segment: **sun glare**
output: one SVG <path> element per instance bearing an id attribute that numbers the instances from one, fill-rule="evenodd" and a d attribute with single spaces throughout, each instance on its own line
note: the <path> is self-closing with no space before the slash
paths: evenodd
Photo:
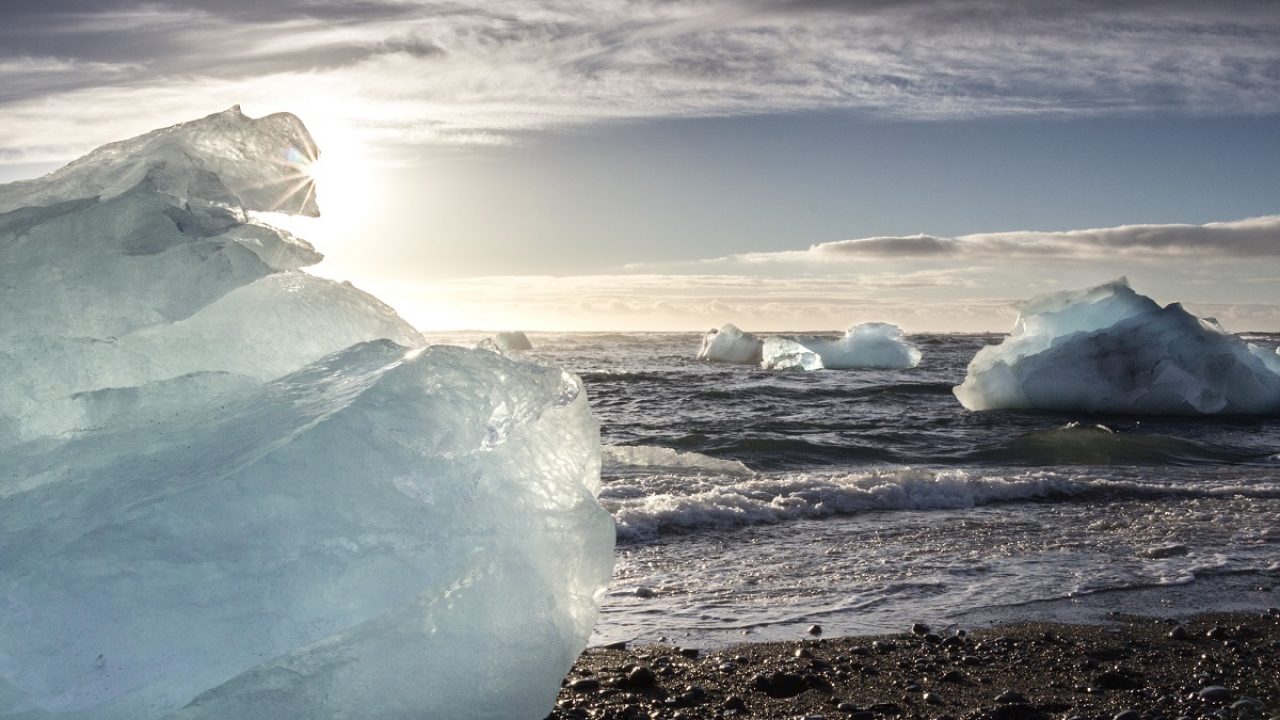
<path id="1" fill-rule="evenodd" d="M 322 218 L 358 215 L 365 211 L 374 191 L 373 175 L 367 153 L 362 148 L 358 140 L 349 139 L 342 141 L 331 141 L 322 145 L 318 157 L 303 166 L 303 171 L 314 181 Z"/>

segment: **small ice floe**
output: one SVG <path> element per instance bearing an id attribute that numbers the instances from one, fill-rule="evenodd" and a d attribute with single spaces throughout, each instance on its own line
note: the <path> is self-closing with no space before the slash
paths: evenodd
<path id="1" fill-rule="evenodd" d="M 880 322 L 870 322 L 853 326 L 841 338 L 833 340 L 808 336 L 791 337 L 773 336 L 764 339 L 762 365 L 765 369 L 793 369 L 808 370 L 831 369 L 908 369 L 918 366 L 922 356 L 920 350 L 903 338 L 901 329 L 897 325 Z"/>
<path id="2" fill-rule="evenodd" d="M 717 330 L 709 330 L 704 336 L 696 359 L 729 364 L 757 365 L 761 362 L 763 342 L 753 334 L 744 332 L 731 323 Z"/>
<path id="3" fill-rule="evenodd" d="M 477 343 L 476 349 L 489 350 L 505 354 L 510 353 L 527 351 L 533 348 L 532 344 L 524 333 L 519 331 L 509 331 L 498 333 Z"/>

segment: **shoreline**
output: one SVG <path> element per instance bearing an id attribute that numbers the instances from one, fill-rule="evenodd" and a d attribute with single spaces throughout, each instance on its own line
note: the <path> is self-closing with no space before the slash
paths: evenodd
<path id="1" fill-rule="evenodd" d="M 941 629 L 909 623 L 896 634 L 746 643 L 713 650 L 665 645 L 589 647 L 579 658 L 565 680 L 550 720 L 718 719 L 735 717 L 960 720 L 1045 720 L 1052 718 L 1139 720 L 1187 718 L 1280 718 L 1280 596 L 1267 594 L 1273 605 L 1253 612 L 1207 613 L 1181 618 L 1113 614 L 1104 622 L 1075 623 L 1025 619 L 985 626 L 979 624 Z"/>
<path id="2" fill-rule="evenodd" d="M 1280 720 L 1280 578 L 1272 571 L 1202 577 L 1191 583 L 1127 589 L 1000 607 L 964 611 L 936 620 L 906 619 L 889 634 L 841 634 L 849 623 L 817 628 L 811 623 L 789 625 L 791 637 L 714 642 L 711 636 L 642 644 L 610 643 L 584 651 L 565 678 L 550 720 L 725 720 L 740 716 L 772 719 L 927 720 L 1162 720 L 1195 719 Z"/>
<path id="3" fill-rule="evenodd" d="M 663 644 L 690 645 L 709 651 L 744 643 L 781 642 L 807 638 L 806 629 L 815 622 L 822 625 L 828 637 L 854 637 L 893 634 L 905 624 L 924 622 L 942 632 L 951 629 L 1014 624 L 1025 621 L 1054 622 L 1069 624 L 1105 624 L 1114 615 L 1146 616 L 1181 619 L 1207 613 L 1250 613 L 1280 605 L 1280 569 L 1204 572 L 1185 582 L 1102 589 L 1085 593 L 1000 605 L 963 608 L 944 613 L 908 609 L 905 605 L 867 611 L 798 615 L 762 625 L 716 629 L 682 627 L 679 622 L 657 620 L 656 624 L 637 633 L 601 621 L 592 636 L 588 647 L 606 646 L 621 641 L 633 645 Z M 653 617 L 662 618 L 655 609 Z"/>

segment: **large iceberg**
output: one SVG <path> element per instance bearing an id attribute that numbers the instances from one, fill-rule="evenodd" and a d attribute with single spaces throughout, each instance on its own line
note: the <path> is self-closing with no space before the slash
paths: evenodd
<path id="1" fill-rule="evenodd" d="M 904 339 L 900 328 L 892 323 L 870 322 L 851 327 L 842 338 L 833 340 L 809 336 L 790 337 L 772 336 L 765 339 L 762 352 L 762 366 L 768 369 L 793 369 L 808 370 L 831 369 L 908 369 L 917 366 L 922 358 L 920 350 Z"/>
<path id="2" fill-rule="evenodd" d="M 550 709 L 564 673 L 587 641 L 612 564 L 613 524 L 599 504 L 600 435 L 579 380 L 558 368 L 479 351 L 423 345 L 422 337 L 385 305 L 353 287 L 300 272 L 321 257 L 306 243 L 253 218 L 253 211 L 317 212 L 305 166 L 317 153 L 302 123 L 287 113 L 251 120 L 235 109 L 103 148 L 44 178 L 0 187 L 0 572 L 0 718 L 92 720 L 483 717 L 538 718 Z"/>
<path id="3" fill-rule="evenodd" d="M 731 364 L 755 365 L 761 363 L 763 343 L 757 336 L 742 331 L 730 322 L 718 330 L 712 329 L 704 335 L 696 359 Z"/>
<path id="4" fill-rule="evenodd" d="M 1251 346 L 1225 331 L 1215 320 L 1196 318 L 1177 303 L 1163 307 L 1132 290 L 1124 278 L 1086 290 L 1041 295 L 1019 305 L 1020 315 L 1010 336 L 998 345 L 982 348 L 970 362 L 965 380 L 953 393 L 970 410 L 1013 408 L 1097 413 L 1202 415 L 1217 414 L 1274 414 L 1280 411 L 1280 362 L 1275 353 Z"/>

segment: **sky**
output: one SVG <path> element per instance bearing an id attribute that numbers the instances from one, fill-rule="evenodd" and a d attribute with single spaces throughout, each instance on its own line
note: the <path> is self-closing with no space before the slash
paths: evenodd
<path id="1" fill-rule="evenodd" d="M 1008 330 L 1021 297 L 1127 277 L 1138 291 L 1216 317 L 1230 330 L 1280 330 L 1280 3 L 1263 1 L 925 0 L 492 0 L 481 2 L 406 0 L 208 0 L 144 3 L 79 0 L 6 0 L 0 7 L 0 183 L 45 173 L 101 144 L 239 105 L 251 116 L 293 111 L 310 127 L 322 150 L 319 219 L 279 219 L 326 253 L 315 273 L 351 281 L 385 299 L 423 329 L 697 330 L 732 322 L 751 330 L 825 330 L 874 319 L 896 322 L 909 331 Z"/>

